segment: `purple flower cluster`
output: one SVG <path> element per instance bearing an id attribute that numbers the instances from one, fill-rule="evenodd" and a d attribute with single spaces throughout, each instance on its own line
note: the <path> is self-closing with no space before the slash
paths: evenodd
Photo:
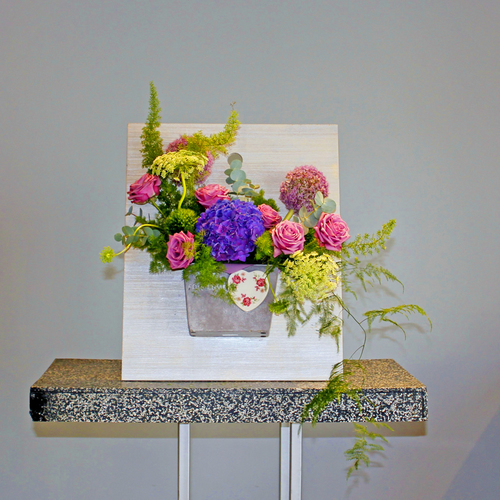
<path id="1" fill-rule="evenodd" d="M 255 248 L 255 242 L 265 231 L 261 213 L 253 203 L 236 200 L 220 200 L 202 214 L 197 221 L 196 232 L 204 231 L 204 243 L 212 248 L 212 256 L 218 261 L 244 261 Z"/>
<path id="2" fill-rule="evenodd" d="M 297 167 L 287 173 L 285 180 L 281 185 L 280 190 L 280 199 L 284 204 L 288 210 L 299 211 L 302 206 L 306 207 L 308 211 L 313 211 L 313 206 L 310 200 L 313 200 L 317 192 L 321 191 L 324 197 L 328 197 L 328 183 L 324 175 L 316 167 L 307 165 Z"/>

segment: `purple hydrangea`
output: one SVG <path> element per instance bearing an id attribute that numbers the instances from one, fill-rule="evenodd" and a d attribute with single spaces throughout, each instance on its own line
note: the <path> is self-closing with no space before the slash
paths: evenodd
<path id="1" fill-rule="evenodd" d="M 211 173 L 214 161 L 214 157 L 210 151 L 206 151 L 205 155 L 207 156 L 207 162 L 205 165 L 203 170 L 197 174 L 194 180 L 195 184 L 199 185 L 204 183 Z M 169 143 L 166 149 L 166 153 L 179 151 L 181 149 L 185 149 L 188 143 L 187 138 L 181 135 L 178 139 L 176 139 Z"/>
<path id="2" fill-rule="evenodd" d="M 313 211 L 313 206 L 310 200 L 313 200 L 317 192 L 321 191 L 324 197 L 328 197 L 328 183 L 325 177 L 318 169 L 313 166 L 306 165 L 297 167 L 287 173 L 285 180 L 281 185 L 280 190 L 280 199 L 284 204 L 288 210 L 299 211 L 302 206 L 306 207 L 308 211 Z"/>
<path id="3" fill-rule="evenodd" d="M 197 232 L 204 231 L 204 243 L 212 248 L 212 256 L 218 261 L 246 261 L 246 259 L 255 248 L 255 242 L 265 231 L 261 213 L 253 203 L 236 200 L 220 200 L 201 215 L 198 220 L 196 226 Z"/>

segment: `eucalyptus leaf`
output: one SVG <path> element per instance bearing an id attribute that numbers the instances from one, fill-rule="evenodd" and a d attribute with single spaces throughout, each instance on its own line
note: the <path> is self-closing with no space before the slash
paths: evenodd
<path id="1" fill-rule="evenodd" d="M 241 169 L 242 167 L 242 161 L 237 159 L 236 159 L 232 161 L 230 165 L 232 169 Z"/>
<path id="2" fill-rule="evenodd" d="M 158 237 L 162 234 L 161 233 L 159 230 L 155 229 L 153 229 L 153 236 Z"/>
<path id="3" fill-rule="evenodd" d="M 233 170 L 230 175 L 230 178 L 234 180 L 235 181 L 243 181 L 246 179 L 246 175 L 244 171 L 240 170 Z"/>
<path id="4" fill-rule="evenodd" d="M 122 239 L 122 234 L 120 233 L 116 233 L 114 236 L 115 241 L 120 242 Z"/>
<path id="5" fill-rule="evenodd" d="M 153 235 L 153 231 L 152 228 L 148 227 L 144 227 L 143 229 L 144 233 L 148 236 L 152 236 Z"/>
<path id="6" fill-rule="evenodd" d="M 127 215 L 131 215 L 133 210 L 133 207 L 132 204 L 126 214 Z"/>
<path id="7" fill-rule="evenodd" d="M 307 211 L 306 207 L 301 207 L 298 214 L 299 214 L 299 217 L 303 219 L 304 218 L 307 216 Z"/>
<path id="8" fill-rule="evenodd" d="M 232 187 L 235 192 L 239 192 L 237 191 L 242 187 L 246 185 L 244 183 L 240 181 L 236 181 L 232 186 Z"/>
<path id="9" fill-rule="evenodd" d="M 314 216 L 318 221 L 321 216 L 323 209 L 322 205 L 321 207 L 320 205 L 313 213 Z"/>
<path id="10" fill-rule="evenodd" d="M 140 209 L 139 215 L 142 219 L 143 215 L 143 211 L 141 207 Z"/>
<path id="11" fill-rule="evenodd" d="M 323 212 L 327 213 L 331 213 L 335 212 L 336 208 L 336 203 L 334 200 L 327 198 L 321 207 Z"/>
<path id="12" fill-rule="evenodd" d="M 226 183 L 230 185 L 234 183 L 234 180 L 229 177 L 226 178 Z"/>
<path id="13" fill-rule="evenodd" d="M 232 170 L 233 169 L 229 168 L 225 170 L 224 173 L 225 175 L 230 176 L 230 175 L 232 171 Z"/>
<path id="14" fill-rule="evenodd" d="M 319 218 L 314 215 L 316 214 L 313 213 L 307 218 L 303 222 L 305 227 L 311 228 L 315 227 L 319 220 Z"/>
<path id="15" fill-rule="evenodd" d="M 134 233 L 135 229 L 132 227 L 127 226 L 123 226 L 122 228 L 123 234 L 127 235 L 128 236 L 132 235 Z"/>
<path id="16" fill-rule="evenodd" d="M 314 200 L 317 205 L 322 205 L 324 201 L 324 199 L 323 195 L 321 191 L 318 191 L 315 196 Z"/>

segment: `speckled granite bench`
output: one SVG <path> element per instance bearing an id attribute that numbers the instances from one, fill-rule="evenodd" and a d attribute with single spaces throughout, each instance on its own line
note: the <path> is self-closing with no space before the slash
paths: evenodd
<path id="1" fill-rule="evenodd" d="M 56 359 L 45 373 L 30 389 L 30 412 L 33 420 L 44 422 L 154 422 L 161 423 L 174 422 L 179 424 L 179 500 L 189 500 L 189 460 L 190 423 L 281 423 L 280 476 L 280 499 L 300 500 L 301 494 L 301 470 L 302 438 L 300 422 L 302 409 L 326 383 L 320 382 L 180 382 L 157 381 L 145 382 L 121 381 L 121 360 L 71 359 Z M 383 422 L 399 422 L 422 421 L 427 419 L 427 388 L 392 359 L 363 360 L 358 364 L 346 360 L 345 365 L 352 373 L 351 383 L 363 391 L 369 400 L 363 402 L 363 416 Z M 360 420 L 359 407 L 351 400 L 344 396 L 340 402 L 332 402 L 321 416 L 319 422 L 347 422 Z"/>

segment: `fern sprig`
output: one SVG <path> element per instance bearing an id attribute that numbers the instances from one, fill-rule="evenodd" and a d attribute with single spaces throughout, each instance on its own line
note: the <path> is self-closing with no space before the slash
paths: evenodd
<path id="1" fill-rule="evenodd" d="M 388 443 L 387 439 L 382 434 L 368 431 L 367 426 L 359 423 L 354 423 L 355 431 L 357 435 L 357 438 L 352 448 L 345 451 L 344 454 L 347 460 L 354 461 L 347 473 L 347 481 L 352 473 L 356 470 L 363 464 L 368 467 L 371 463 L 370 456 L 371 453 L 379 451 L 380 452 L 384 451 L 384 447 L 382 445 L 368 442 L 368 440 L 373 441 L 380 439 L 386 443 Z M 377 428 L 384 427 L 392 431 L 393 430 L 387 423 L 381 422 L 376 422 L 372 419 L 366 421 L 374 425 Z"/>
<path id="2" fill-rule="evenodd" d="M 341 253 L 343 258 L 349 259 L 352 252 L 356 255 L 372 255 L 386 249 L 386 243 L 395 227 L 397 221 L 393 220 L 390 220 L 382 226 L 382 228 L 373 235 L 367 233 L 363 235 L 359 235 L 351 242 L 343 245 Z"/>
<path id="3" fill-rule="evenodd" d="M 400 323 L 389 317 L 398 314 L 402 314 L 408 319 L 411 314 L 420 314 L 428 320 L 431 330 L 432 328 L 432 323 L 426 312 L 419 306 L 415 304 L 403 304 L 389 308 L 366 311 L 364 314 L 368 324 L 368 329 L 371 329 L 373 322 L 376 320 L 389 323 L 400 329 L 404 334 L 406 339 L 406 331 Z"/>
<path id="4" fill-rule="evenodd" d="M 352 387 L 349 383 L 349 378 L 352 372 L 346 369 L 342 370 L 343 366 L 343 362 L 338 362 L 333 367 L 328 381 L 326 387 L 317 393 L 303 409 L 301 419 L 302 423 L 310 419 L 314 427 L 317 423 L 319 418 L 328 405 L 334 401 L 340 402 L 343 397 L 348 397 L 354 400 L 357 404 L 361 412 L 361 399 L 363 396 L 361 391 Z"/>

